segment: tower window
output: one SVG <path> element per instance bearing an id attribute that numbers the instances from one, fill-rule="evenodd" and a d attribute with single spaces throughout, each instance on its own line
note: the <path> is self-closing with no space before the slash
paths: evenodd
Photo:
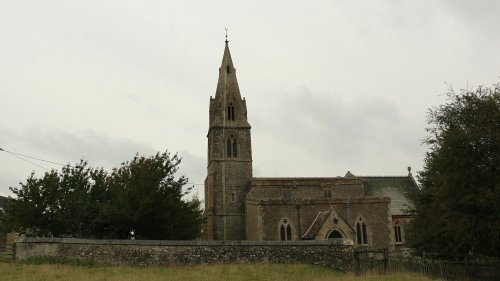
<path id="1" fill-rule="evenodd" d="M 361 217 L 359 217 L 357 222 L 356 223 L 357 245 L 366 245 L 368 244 L 367 233 L 367 228 L 363 218 Z"/>
<path id="2" fill-rule="evenodd" d="M 237 201 L 235 199 L 235 194 L 233 191 L 231 195 L 232 202 L 233 202 Z"/>
<path id="3" fill-rule="evenodd" d="M 292 240 L 292 230 L 288 219 L 286 218 L 284 218 L 281 223 L 280 226 L 280 240 L 284 241 L 291 240 Z"/>
<path id="4" fill-rule="evenodd" d="M 402 243 L 402 240 L 401 229 L 399 221 L 396 221 L 394 226 L 395 242 L 398 243 Z"/>
<path id="5" fill-rule="evenodd" d="M 226 144 L 226 157 L 229 158 L 237 158 L 238 156 L 238 146 L 237 139 L 232 135 L 227 139 Z"/>
<path id="6" fill-rule="evenodd" d="M 235 111 L 234 107 L 232 103 L 230 103 L 227 109 L 227 119 L 230 121 L 234 121 L 235 119 Z"/>
<path id="7" fill-rule="evenodd" d="M 227 74 L 230 74 L 230 67 L 231 66 L 227 65 L 226 70 Z"/>

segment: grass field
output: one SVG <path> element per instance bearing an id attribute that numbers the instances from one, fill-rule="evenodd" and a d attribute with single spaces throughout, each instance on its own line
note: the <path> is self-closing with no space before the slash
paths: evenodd
<path id="1" fill-rule="evenodd" d="M 431 281 L 432 279 L 414 275 L 402 274 L 395 274 L 383 276 L 372 276 L 356 277 L 351 274 L 344 274 L 324 267 L 309 265 L 258 264 L 248 265 L 239 264 L 225 265 L 212 265 L 153 267 L 122 267 L 100 266 L 85 266 L 50 264 L 26 264 L 2 261 L 0 265 L 0 281 L 19 280 L 73 280 L 77 281 L 98 280 L 116 281 L 141 280 L 174 280 L 178 281 L 197 280 L 203 281 L 220 280 L 257 280 L 318 281 L 322 280 L 349 281 Z"/>

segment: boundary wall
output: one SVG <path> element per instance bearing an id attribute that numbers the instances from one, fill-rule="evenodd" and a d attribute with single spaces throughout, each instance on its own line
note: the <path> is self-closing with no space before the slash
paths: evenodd
<path id="1" fill-rule="evenodd" d="M 352 239 L 335 239 L 319 241 L 312 240 L 308 241 L 201 241 L 197 240 L 187 241 L 145 240 L 100 240 L 65 238 L 38 238 L 24 237 L 17 240 L 15 244 L 14 254 L 16 261 L 40 256 L 88 260 L 103 264 L 118 265 L 148 266 L 237 263 L 291 263 L 312 264 L 330 267 L 343 271 L 352 271 L 354 264 L 354 248 Z"/>

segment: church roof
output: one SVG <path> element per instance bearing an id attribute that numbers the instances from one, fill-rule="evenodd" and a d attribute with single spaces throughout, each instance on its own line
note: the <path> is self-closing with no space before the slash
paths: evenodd
<path id="1" fill-rule="evenodd" d="M 408 175 L 409 176 L 369 177 L 360 177 L 363 181 L 365 188 L 365 194 L 368 196 L 389 197 L 391 198 L 390 209 L 393 215 L 406 215 L 405 211 L 414 206 L 408 196 L 409 192 L 418 188 L 416 183 L 412 176 Z"/>
<path id="2" fill-rule="evenodd" d="M 304 235 L 300 238 L 303 240 L 312 240 L 323 225 L 329 214 L 330 214 L 331 210 L 329 211 L 319 212 L 311 225 Z"/>

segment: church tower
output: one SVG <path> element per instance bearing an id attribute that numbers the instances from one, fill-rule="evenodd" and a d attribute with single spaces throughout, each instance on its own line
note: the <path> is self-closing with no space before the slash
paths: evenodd
<path id="1" fill-rule="evenodd" d="M 245 240 L 245 197 L 248 191 L 250 181 L 252 177 L 252 159 L 250 125 L 247 120 L 246 100 L 241 98 L 236 76 L 236 71 L 231 58 L 227 38 L 220 68 L 215 98 L 210 97 L 209 113 L 208 148 L 208 161 L 207 176 L 205 180 L 205 215 L 207 219 L 204 236 L 209 240 Z"/>

